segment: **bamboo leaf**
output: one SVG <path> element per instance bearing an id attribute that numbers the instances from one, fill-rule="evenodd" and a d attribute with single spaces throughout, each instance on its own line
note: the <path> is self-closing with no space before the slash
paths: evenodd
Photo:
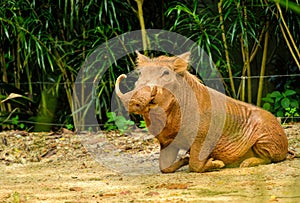
<path id="1" fill-rule="evenodd" d="M 11 93 L 7 98 L 1 101 L 1 103 L 3 103 L 8 100 L 20 97 L 24 97 L 22 95 L 14 93 Z"/>

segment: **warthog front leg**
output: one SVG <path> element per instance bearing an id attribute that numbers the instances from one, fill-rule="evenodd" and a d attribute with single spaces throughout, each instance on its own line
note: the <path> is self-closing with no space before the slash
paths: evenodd
<path id="1" fill-rule="evenodd" d="M 166 173 L 170 173 L 175 172 L 175 171 L 183 166 L 188 165 L 189 163 L 189 157 L 184 157 L 182 158 L 181 158 L 177 161 L 175 162 L 169 167 L 161 170 L 161 172 Z"/>
<path id="2" fill-rule="evenodd" d="M 223 161 L 219 160 L 215 160 L 212 158 L 207 157 L 202 160 L 199 159 L 200 151 L 200 149 L 199 148 L 194 146 L 194 147 L 191 148 L 190 154 L 189 167 L 191 171 L 195 172 L 199 172 L 199 173 L 203 172 L 216 170 L 225 167 L 225 165 Z"/>
<path id="3" fill-rule="evenodd" d="M 204 172 L 216 170 L 225 167 L 225 165 L 223 161 L 219 160 L 215 160 L 212 158 L 209 159 L 204 161 L 199 161 L 191 160 L 189 163 L 190 170 L 193 172 L 200 172 L 198 173 Z"/>
<path id="4" fill-rule="evenodd" d="M 169 146 L 160 151 L 160 156 L 159 161 L 160 169 L 162 173 L 170 173 L 174 172 L 181 167 L 189 164 L 189 157 L 183 157 L 181 158 L 177 161 L 175 161 L 177 157 L 179 149 L 175 147 Z"/>

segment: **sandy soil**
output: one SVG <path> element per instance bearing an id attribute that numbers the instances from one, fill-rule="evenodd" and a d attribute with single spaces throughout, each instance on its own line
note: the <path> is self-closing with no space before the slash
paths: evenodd
<path id="1" fill-rule="evenodd" d="M 300 158 L 295 158 L 278 163 L 249 168 L 232 168 L 201 174 L 188 172 L 188 168 L 184 168 L 178 172 L 171 174 L 162 174 L 156 170 L 152 170 L 136 175 L 125 173 L 116 172 L 111 168 L 97 162 L 81 144 L 80 140 L 75 135 L 64 133 L 60 134 L 50 133 L 39 134 L 20 132 L 1 132 L 0 136 L 2 140 L 0 147 L 0 202 L 122 202 L 300 202 Z M 135 152 L 143 152 L 156 149 L 157 143 L 151 139 L 147 139 L 141 143 L 140 139 L 135 139 L 127 143 L 128 136 L 120 136 L 122 140 L 122 149 Z M 300 124 L 285 128 L 289 138 L 290 147 L 296 151 L 300 149 Z M 135 167 L 128 164 L 126 168 Z M 120 159 L 117 155 L 116 162 Z"/>

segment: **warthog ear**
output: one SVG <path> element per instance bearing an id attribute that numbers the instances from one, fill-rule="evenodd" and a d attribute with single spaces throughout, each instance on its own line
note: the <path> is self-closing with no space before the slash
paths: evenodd
<path id="1" fill-rule="evenodd" d="M 191 52 L 188 52 L 184 53 L 176 57 L 176 59 L 174 61 L 174 71 L 178 73 L 180 73 L 187 70 L 188 65 L 190 57 Z"/>
<path id="2" fill-rule="evenodd" d="M 145 62 L 149 62 L 151 59 L 146 56 L 142 54 L 137 50 L 134 52 L 138 55 L 137 56 L 136 62 L 137 64 Z"/>

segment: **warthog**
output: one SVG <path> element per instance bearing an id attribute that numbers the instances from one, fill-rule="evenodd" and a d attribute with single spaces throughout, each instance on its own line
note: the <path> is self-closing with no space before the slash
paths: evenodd
<path id="1" fill-rule="evenodd" d="M 285 160 L 288 152 L 288 144 L 286 135 L 280 124 L 272 114 L 258 107 L 231 98 L 202 84 L 198 78 L 187 71 L 190 53 L 185 53 L 179 56 L 162 56 L 151 59 L 137 52 L 137 71 L 139 76 L 134 89 L 124 94 L 119 89 L 120 82 L 126 75 L 120 75 L 116 82 L 116 93 L 130 113 L 141 114 L 145 121 L 149 131 L 159 140 L 161 147 L 159 162 L 161 172 L 166 173 L 173 172 L 185 165 L 189 165 L 190 170 L 196 172 L 203 172 L 228 167 L 247 167 Z M 177 159 L 178 154 L 180 150 L 186 150 L 186 155 Z"/>

